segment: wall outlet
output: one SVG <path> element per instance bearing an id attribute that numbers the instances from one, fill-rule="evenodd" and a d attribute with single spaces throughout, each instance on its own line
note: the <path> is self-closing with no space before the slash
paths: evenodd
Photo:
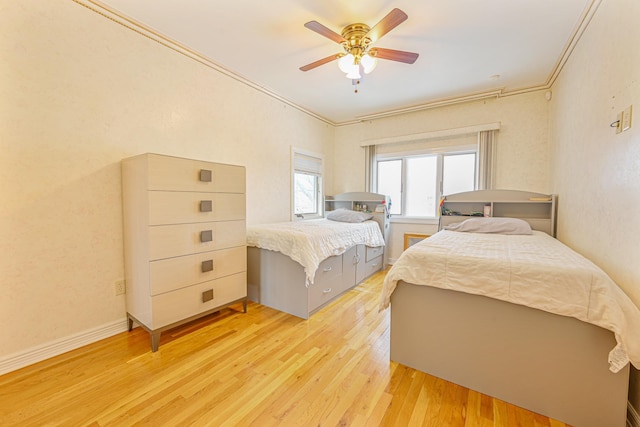
<path id="1" fill-rule="evenodd" d="M 121 295 L 126 293 L 126 282 L 124 279 L 120 279 L 115 282 L 115 295 Z"/>

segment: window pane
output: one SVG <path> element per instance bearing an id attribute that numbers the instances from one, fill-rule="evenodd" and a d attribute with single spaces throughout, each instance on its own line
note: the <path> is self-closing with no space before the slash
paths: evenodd
<path id="1" fill-rule="evenodd" d="M 314 214 L 318 212 L 318 202 L 317 198 L 318 192 L 318 177 L 314 175 L 300 173 L 296 172 L 294 175 L 294 213 L 299 214 Z"/>
<path id="2" fill-rule="evenodd" d="M 386 161 L 377 161 L 377 193 L 387 195 L 391 198 L 390 214 L 401 214 L 401 186 L 402 160 L 390 160 Z"/>
<path id="3" fill-rule="evenodd" d="M 406 159 L 406 190 L 405 194 L 406 200 L 406 216 L 427 216 L 432 217 L 436 216 L 436 205 L 437 189 L 436 185 L 437 171 L 437 156 L 414 157 L 410 157 Z"/>
<path id="4" fill-rule="evenodd" d="M 475 153 L 467 153 L 469 154 L 446 155 L 443 159 L 443 196 L 460 192 L 471 191 L 475 189 L 475 174 L 476 157 Z"/>

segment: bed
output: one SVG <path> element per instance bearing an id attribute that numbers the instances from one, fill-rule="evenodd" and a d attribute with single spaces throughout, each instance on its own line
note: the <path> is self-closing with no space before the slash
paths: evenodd
<path id="1" fill-rule="evenodd" d="M 381 226 L 373 213 L 364 213 L 346 209 L 335 209 L 334 214 L 336 218 L 345 216 L 359 218 L 358 222 L 346 222 L 342 220 L 319 219 L 248 226 L 247 231 L 248 259 L 248 298 L 253 301 L 302 318 L 307 319 L 315 312 L 383 267 L 384 251 L 384 239 Z"/>
<path id="2" fill-rule="evenodd" d="M 630 359 L 636 368 L 640 366 L 640 311 L 602 270 L 552 237 L 554 227 L 549 222 L 555 214 L 532 203 L 554 200 L 551 196 L 493 190 L 451 197 L 453 204 L 442 206 L 445 213 L 455 212 L 456 218 L 445 218 L 442 230 L 405 251 L 391 268 L 384 281 L 380 310 L 391 307 L 391 359 L 424 372 L 576 426 L 625 426 Z M 500 212 L 500 203 L 508 203 L 521 218 L 476 218 L 477 208 L 466 217 L 457 207 L 481 201 Z M 487 223 L 495 232 L 486 232 Z"/>

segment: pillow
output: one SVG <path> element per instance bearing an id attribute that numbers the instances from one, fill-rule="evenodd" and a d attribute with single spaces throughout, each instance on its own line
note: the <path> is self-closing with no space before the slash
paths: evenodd
<path id="1" fill-rule="evenodd" d="M 373 215 L 369 213 L 353 211 L 351 210 L 339 208 L 339 209 L 334 210 L 327 213 L 326 218 L 330 220 L 343 222 L 356 223 L 362 222 L 373 218 Z"/>
<path id="2" fill-rule="evenodd" d="M 497 234 L 520 235 L 528 235 L 533 234 L 530 225 L 525 221 L 517 218 L 495 217 L 480 217 L 468 219 L 460 223 L 453 224 L 443 227 L 446 230 L 462 232 L 493 233 Z"/>

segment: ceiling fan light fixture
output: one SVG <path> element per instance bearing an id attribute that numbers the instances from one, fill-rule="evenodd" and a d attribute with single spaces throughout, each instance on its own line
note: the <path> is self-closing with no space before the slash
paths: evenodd
<path id="1" fill-rule="evenodd" d="M 408 18 L 407 14 L 396 7 L 373 27 L 360 23 L 355 23 L 345 26 L 340 34 L 339 34 L 316 21 L 310 21 L 304 24 L 305 27 L 339 44 L 344 49 L 343 53 L 331 55 L 315 61 L 300 68 L 301 71 L 308 71 L 332 61 L 337 60 L 339 68 L 356 87 L 356 92 L 363 75 L 371 73 L 376 67 L 378 59 L 388 60 L 410 64 L 414 63 L 418 57 L 418 53 L 409 52 L 371 46 L 383 36 L 403 22 Z"/>
<path id="2" fill-rule="evenodd" d="M 360 62 L 364 70 L 364 74 L 368 74 L 374 70 L 377 64 L 377 60 L 373 57 L 368 54 L 364 54 L 361 59 Z"/>
<path id="3" fill-rule="evenodd" d="M 354 65 L 354 56 L 350 53 L 339 58 L 338 63 L 339 68 L 342 72 L 347 73 L 351 72 L 352 69 Z"/>
<path id="4" fill-rule="evenodd" d="M 355 64 L 353 64 L 346 76 L 349 79 L 359 79 L 361 78 L 360 69 L 359 65 Z"/>

